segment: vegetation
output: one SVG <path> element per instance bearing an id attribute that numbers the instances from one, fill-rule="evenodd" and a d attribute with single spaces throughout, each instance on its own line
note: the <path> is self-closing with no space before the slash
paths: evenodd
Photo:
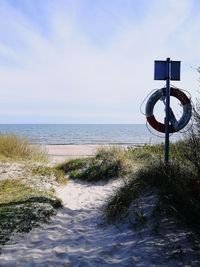
<path id="1" fill-rule="evenodd" d="M 67 162 L 61 164 L 57 166 L 57 169 L 60 170 L 69 175 L 69 178 L 74 179 L 80 179 L 90 181 L 98 181 L 102 180 L 107 181 L 113 178 L 124 178 L 128 176 L 132 173 L 137 169 L 142 167 L 152 161 L 156 160 L 160 160 L 163 158 L 164 144 L 158 144 L 156 145 L 147 145 L 139 147 L 128 147 L 127 149 L 115 146 L 107 147 L 100 147 L 97 151 L 94 157 L 74 159 Z M 186 158 L 183 159 L 182 152 L 183 148 L 187 147 L 188 143 L 185 141 L 181 141 L 174 144 L 170 144 L 170 158 L 174 160 L 184 160 L 187 166 L 188 162 Z"/>
<path id="2" fill-rule="evenodd" d="M 199 224 L 200 222 L 200 180 L 194 171 L 194 170 L 174 161 L 167 165 L 160 161 L 155 161 L 150 164 L 145 166 L 132 175 L 124 186 L 118 189 L 116 193 L 109 198 L 104 209 L 105 218 L 108 223 L 113 222 L 116 220 L 122 219 L 126 217 L 131 203 L 146 189 L 155 188 L 158 190 L 159 198 L 158 204 L 163 203 L 167 207 L 174 211 L 179 215 L 191 222 Z"/>
<path id="3" fill-rule="evenodd" d="M 110 179 L 115 178 L 122 176 L 126 176 L 129 171 L 131 170 L 132 166 L 130 159 L 125 155 L 127 154 L 125 150 L 118 147 L 113 146 L 108 148 L 103 147 L 98 149 L 94 157 L 88 158 L 79 159 L 75 159 L 60 165 L 57 168 L 63 171 L 68 174 L 70 178 L 75 179 L 80 179 L 90 181 L 97 181 L 102 180 L 106 181 Z"/>
<path id="4" fill-rule="evenodd" d="M 23 160 L 42 161 L 47 161 L 47 155 L 45 151 L 40 148 L 36 146 L 30 145 L 28 141 L 24 138 L 16 136 L 17 135 L 7 134 L 0 134 L 0 160 L 3 161 L 12 160 L 19 161 Z"/>
<path id="5" fill-rule="evenodd" d="M 163 159 L 164 151 L 164 143 L 160 143 L 162 144 L 151 145 L 147 145 L 131 148 L 133 147 L 128 147 L 127 152 L 127 156 L 131 159 L 138 162 L 147 163 L 150 161 L 155 160 L 159 160 Z M 170 159 L 173 160 L 183 160 L 182 153 L 183 148 L 187 147 L 188 143 L 184 140 L 174 143 L 170 143 Z"/>
<path id="6" fill-rule="evenodd" d="M 129 209 L 134 200 L 138 197 L 148 188 L 154 188 L 158 191 L 159 197 L 158 205 L 161 205 L 167 209 L 172 211 L 183 219 L 197 225 L 200 223 L 200 136 L 198 133 L 197 128 L 198 126 L 200 131 L 200 120 L 198 125 L 192 127 L 184 140 L 178 142 L 170 145 L 170 163 L 166 165 L 162 162 L 164 148 L 163 144 L 156 145 L 152 146 L 148 145 L 136 148 L 129 148 L 127 152 L 129 158 L 143 163 L 142 167 L 135 172 L 129 173 L 129 179 L 127 179 L 125 184 L 114 193 L 107 201 L 104 210 L 105 220 L 109 223 L 125 218 L 128 215 Z"/>
<path id="7" fill-rule="evenodd" d="M 43 191 L 35 189 L 29 186 L 17 179 L 8 179 L 0 181 L 0 189 L 1 187 L 0 196 L 0 245 L 4 244 L 12 237 L 13 233 L 19 232 L 23 233 L 28 232 L 34 227 L 41 225 L 41 223 L 45 223 L 49 220 L 52 215 L 56 214 L 57 209 L 62 206 L 61 201 L 55 198 L 52 192 Z"/>
<path id="8" fill-rule="evenodd" d="M 56 167 L 42 165 L 39 165 L 31 167 L 32 174 L 35 175 L 45 176 L 46 177 L 55 176 L 56 180 L 59 184 L 65 184 L 67 183 L 67 179 L 66 179 L 64 171 Z"/>
<path id="9" fill-rule="evenodd" d="M 185 135 L 185 143 L 186 145 L 181 147 L 180 151 L 183 158 L 185 158 L 195 169 L 199 176 L 200 178 L 200 102 L 199 99 L 194 108 L 193 113 L 193 119 L 191 123 L 190 127 L 188 131 Z"/>
<path id="10" fill-rule="evenodd" d="M 55 198 L 53 191 L 42 190 L 28 184 L 30 179 L 25 184 L 24 179 L 13 179 L 9 178 L 0 181 L 0 245 L 4 244 L 12 237 L 13 233 L 20 232 L 24 233 L 29 231 L 34 227 L 38 226 L 42 223 L 48 222 L 48 221 L 52 215 L 56 214 L 58 208 L 62 206 L 61 201 Z M 43 176 L 48 179 L 54 176 L 56 181 L 61 184 L 67 183 L 63 171 L 58 169 L 55 167 L 51 167 L 45 164 L 47 161 L 47 155 L 45 151 L 38 147 L 31 145 L 26 139 L 8 134 L 1 135 L 0 136 L 0 161 L 11 162 L 21 162 L 22 171 L 24 167 L 25 172 L 22 172 L 22 178 L 26 175 L 37 176 Z M 18 177 L 19 173 L 16 172 Z"/>

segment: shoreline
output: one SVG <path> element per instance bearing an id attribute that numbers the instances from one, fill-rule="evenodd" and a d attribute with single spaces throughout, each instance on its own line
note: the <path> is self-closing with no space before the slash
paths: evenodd
<path id="1" fill-rule="evenodd" d="M 74 143 L 70 143 L 64 144 L 66 143 L 60 144 L 45 144 L 35 143 L 31 143 L 31 145 L 40 146 L 100 146 L 98 147 L 107 146 L 123 146 L 127 147 L 132 146 L 141 146 L 155 144 L 153 143 L 82 143 L 78 144 Z"/>
<path id="2" fill-rule="evenodd" d="M 104 145 L 98 144 L 76 144 L 74 145 L 67 144 L 63 145 L 40 145 L 47 153 L 51 162 L 53 163 L 57 163 L 65 161 L 82 157 L 90 157 L 94 155 L 99 147 L 108 147 L 113 145 L 111 144 Z M 117 145 L 124 148 L 126 148 L 129 146 L 127 145 Z M 141 146 L 141 144 L 139 145 L 132 145 L 132 147 Z"/>

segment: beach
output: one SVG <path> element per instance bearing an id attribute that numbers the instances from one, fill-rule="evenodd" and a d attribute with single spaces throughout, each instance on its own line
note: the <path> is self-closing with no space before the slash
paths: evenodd
<path id="1" fill-rule="evenodd" d="M 45 150 L 46 150 L 51 162 L 56 163 L 72 159 L 82 157 L 86 157 L 94 155 L 94 154 L 100 145 L 96 144 L 97 145 L 45 145 L 41 147 Z"/>
<path id="2" fill-rule="evenodd" d="M 200 1 L 180 0 L 141 0 L 112 1 L 72 0 L 0 0 L 0 84 L 1 88 L 0 113 L 0 267 L 200 267 L 200 98 L 199 94 L 200 76 L 200 38 L 198 33 L 200 24 Z"/>

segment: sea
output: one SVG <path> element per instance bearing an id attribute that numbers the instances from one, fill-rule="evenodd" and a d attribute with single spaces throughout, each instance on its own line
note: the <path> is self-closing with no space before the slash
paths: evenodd
<path id="1" fill-rule="evenodd" d="M 98 144 L 102 145 L 106 144 L 117 145 L 138 145 L 158 143 L 164 142 L 164 138 L 153 134 L 147 129 L 146 125 L 140 124 L 0 124 L 0 133 L 5 134 L 7 133 L 25 137 L 33 144 L 51 145 L 72 144 Z"/>

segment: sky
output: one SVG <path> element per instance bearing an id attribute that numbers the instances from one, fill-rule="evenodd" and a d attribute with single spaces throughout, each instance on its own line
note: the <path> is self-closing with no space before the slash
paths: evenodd
<path id="1" fill-rule="evenodd" d="M 189 91 L 194 102 L 199 95 L 199 75 L 195 69 L 200 66 L 200 0 L 194 0 L 55 0 L 0 0 L 0 123 L 145 123 L 146 119 L 140 112 L 140 105 L 149 92 L 156 88 L 161 88 L 165 85 L 165 81 L 154 81 L 154 60 L 165 60 L 168 56 L 173 60 L 181 60 L 181 81 L 174 81 L 173 85 Z M 159 113 L 159 109 L 154 111 Z"/>

